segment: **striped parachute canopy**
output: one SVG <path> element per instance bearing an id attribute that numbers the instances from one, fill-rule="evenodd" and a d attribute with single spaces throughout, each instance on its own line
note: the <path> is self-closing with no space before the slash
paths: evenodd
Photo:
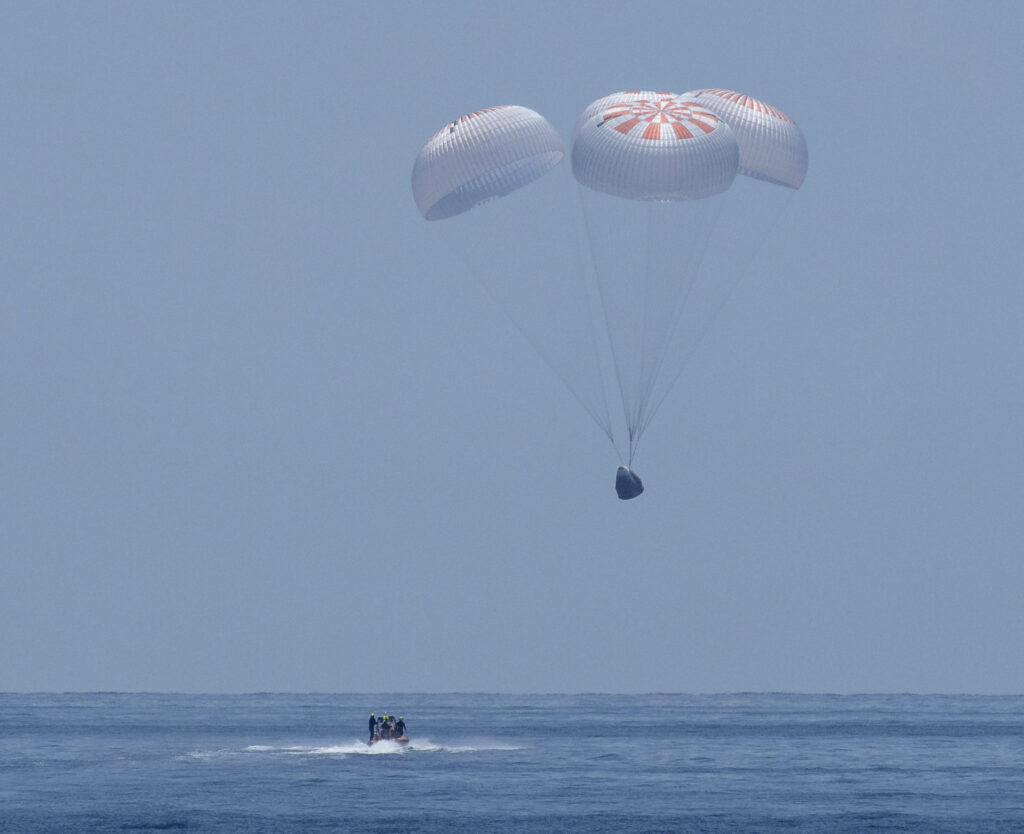
<path id="1" fill-rule="evenodd" d="M 624 198 L 651 201 L 681 201 L 701 199 L 728 190 L 737 172 L 739 151 L 729 126 L 710 110 L 668 92 L 628 91 L 602 97 L 587 107 L 577 122 L 572 151 L 573 173 L 579 183 L 593 190 Z"/>
<path id="2" fill-rule="evenodd" d="M 507 195 L 537 179 L 556 165 L 564 155 L 564 147 L 558 134 L 543 116 L 527 108 L 514 105 L 503 105 L 473 112 L 447 124 L 423 146 L 414 164 L 412 186 L 415 202 L 426 220 L 436 220 L 456 216 L 490 200 Z"/>
<path id="3" fill-rule="evenodd" d="M 739 173 L 798 190 L 804 181 L 808 164 L 807 146 L 801 130 L 791 118 L 776 108 L 741 93 L 723 89 L 699 89 L 682 96 L 714 113 L 731 127 L 739 147 Z"/>

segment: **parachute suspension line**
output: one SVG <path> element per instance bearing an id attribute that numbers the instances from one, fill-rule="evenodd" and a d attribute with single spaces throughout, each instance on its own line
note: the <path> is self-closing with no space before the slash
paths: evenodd
<path id="1" fill-rule="evenodd" d="M 613 360 L 613 367 L 627 425 L 629 427 L 629 417 L 626 405 L 627 399 L 622 370 L 620 366 L 620 352 L 616 348 L 608 302 L 600 275 L 592 230 L 583 199 L 583 187 L 577 184 L 577 195 L 584 224 L 594 279 L 604 320 L 605 330 Z M 630 449 L 632 447 L 632 428 L 629 432 Z M 616 442 L 612 438 L 613 446 Z"/>
<path id="2" fill-rule="evenodd" d="M 505 317 L 515 328 L 527 343 L 533 347 L 535 352 L 562 383 L 573 397 L 614 445 L 615 443 L 609 416 L 607 414 L 607 404 L 604 403 L 605 417 L 601 420 L 601 415 L 588 405 L 570 382 L 566 374 L 557 368 L 543 349 L 532 339 L 517 319 L 508 311 L 485 281 L 477 283 L 482 284 L 495 306 L 501 310 Z"/>
<path id="3" fill-rule="evenodd" d="M 631 467 L 642 433 L 642 420 L 645 406 L 652 393 L 656 374 L 651 372 L 651 356 L 657 357 L 663 349 L 661 342 L 656 314 L 665 312 L 657 307 L 664 302 L 663 293 L 659 292 L 654 283 L 659 276 L 655 274 L 654 252 L 660 241 L 656 240 L 655 217 L 661 207 L 654 201 L 645 201 L 644 244 L 643 270 L 642 295 L 639 308 L 641 312 L 639 367 L 632 399 L 632 410 L 629 420 L 630 449 L 628 466 Z"/>
<path id="4" fill-rule="evenodd" d="M 704 261 L 712 238 L 719 223 L 726 202 L 719 198 L 717 207 L 710 217 L 710 223 L 704 234 L 700 235 L 698 251 L 694 260 L 686 269 L 678 296 L 673 299 L 671 316 L 668 331 L 663 348 L 657 355 L 651 382 L 652 393 L 657 380 L 660 376 L 683 317 L 693 293 L 700 279 Z M 678 368 L 651 407 L 651 400 L 645 401 L 643 414 L 639 423 L 638 435 L 642 435 L 650 424 L 654 416 L 677 381 L 695 349 L 688 349 Z M 700 333 L 706 332 L 708 325 L 705 321 Z M 694 218 L 688 218 L 689 222 L 694 222 Z"/>
<path id="5" fill-rule="evenodd" d="M 596 327 L 592 313 L 593 309 L 592 288 L 587 278 L 587 265 L 583 264 L 579 268 L 577 275 L 583 290 L 583 296 L 586 307 L 586 318 L 594 363 L 600 382 L 603 419 L 601 426 L 616 452 L 621 462 L 622 457 L 615 440 L 610 411 L 609 412 L 607 387 L 602 367 L 601 356 Z M 589 228 L 585 227 L 584 234 L 590 246 Z M 579 246 L 579 224 L 576 228 L 577 240 Z M 585 213 L 581 212 L 586 225 Z M 579 200 L 579 190 L 577 186 L 577 196 Z M 593 261 L 593 251 L 591 246 L 591 256 Z"/>
<path id="6" fill-rule="evenodd" d="M 655 204 L 649 201 L 645 208 L 647 216 L 645 224 L 644 271 L 640 352 L 640 371 L 637 383 L 637 389 L 634 404 L 634 411 L 630 422 L 631 436 L 640 423 L 643 405 L 650 392 L 647 379 L 648 359 L 649 351 L 653 349 L 649 344 L 654 327 L 651 307 L 656 294 L 652 285 L 653 260 L 652 255 L 654 231 L 653 226 Z"/>
<path id="7" fill-rule="evenodd" d="M 672 377 L 667 387 L 661 394 L 647 418 L 641 431 L 647 427 L 665 400 L 688 363 L 706 337 L 712 326 L 732 297 L 744 277 L 748 274 L 757 255 L 789 209 L 791 204 L 791 199 L 787 199 L 779 211 L 773 213 L 770 222 L 759 236 L 757 244 L 753 246 L 741 266 L 730 279 L 727 290 L 709 316 L 704 321 L 693 344 L 686 352 L 682 362 Z"/>
<path id="8" fill-rule="evenodd" d="M 608 413 L 608 406 L 602 390 L 601 403 L 603 414 L 594 406 L 589 405 L 580 392 L 577 386 L 573 385 L 564 370 L 560 370 L 550 357 L 549 353 L 536 337 L 532 337 L 518 317 L 513 313 L 508 302 L 501 297 L 493 284 L 485 280 L 467 280 L 466 285 L 471 291 L 478 292 L 481 286 L 490 301 L 523 339 L 534 351 L 541 360 L 562 383 L 574 399 L 601 430 L 614 447 L 615 442 Z M 462 268 L 458 270 L 461 277 L 479 278 L 480 266 L 474 262 L 462 247 L 448 247 L 459 260 Z M 496 238 L 490 242 L 490 248 L 497 248 L 495 241 L 502 239 Z"/>

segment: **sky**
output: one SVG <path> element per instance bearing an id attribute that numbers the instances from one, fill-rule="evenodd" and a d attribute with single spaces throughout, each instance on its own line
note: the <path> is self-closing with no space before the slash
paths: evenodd
<path id="1" fill-rule="evenodd" d="M 1015 3 L 821 2 L 72 3 L 4 2 L 0 14 L 0 690 L 668 692 L 1024 692 L 1024 295 L 1020 273 L 1024 183 L 1018 110 L 1024 8 Z M 421 145 L 446 122 L 480 107 L 518 103 L 544 114 L 568 144 L 577 114 L 595 98 L 623 89 L 687 90 L 702 87 L 734 88 L 771 103 L 797 120 L 809 144 L 810 170 L 644 436 L 635 465 L 648 490 L 633 502 L 614 497 L 615 450 L 451 247 L 458 237 L 423 220 L 412 199 L 409 174 Z M 514 265 L 536 277 L 549 269 L 527 245 Z M 539 311 L 538 330 L 558 331 L 564 308 Z M 557 204 L 538 201 L 537 220 L 564 223 Z"/>

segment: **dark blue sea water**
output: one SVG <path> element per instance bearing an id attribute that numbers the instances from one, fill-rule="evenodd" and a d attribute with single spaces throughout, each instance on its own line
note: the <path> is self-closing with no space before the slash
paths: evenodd
<path id="1" fill-rule="evenodd" d="M 284 832 L 293 831 L 422 832 L 1024 832 L 1024 697 L 878 695 L 820 696 L 779 694 L 614 696 L 610 695 L 184 695 L 96 693 L 92 694 L 0 694 L 0 830 L 7 832 L 127 832 L 131 831 Z M 404 715 L 412 745 L 403 749 L 391 742 L 367 748 L 365 729 L 369 711 Z"/>

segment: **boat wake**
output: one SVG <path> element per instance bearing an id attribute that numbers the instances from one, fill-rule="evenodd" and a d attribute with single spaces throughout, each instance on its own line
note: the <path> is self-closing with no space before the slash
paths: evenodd
<path id="1" fill-rule="evenodd" d="M 406 746 L 390 740 L 383 740 L 371 745 L 356 740 L 339 743 L 277 746 L 264 744 L 249 745 L 243 748 L 224 748 L 194 751 L 176 758 L 183 760 L 214 760 L 234 757 L 251 756 L 337 757 L 424 754 L 469 754 L 499 751 L 513 751 L 525 749 L 521 746 L 492 742 L 475 740 L 471 743 L 456 745 L 435 744 L 427 738 L 412 739 Z"/>
<path id="2" fill-rule="evenodd" d="M 516 746 L 484 743 L 475 743 L 471 745 L 450 745 L 436 744 L 425 738 L 411 739 L 408 744 L 403 745 L 391 740 L 382 740 L 371 745 L 358 741 L 351 741 L 337 744 L 284 746 L 252 745 L 245 747 L 242 752 L 267 755 L 321 756 L 386 755 L 404 755 L 418 753 L 460 754 L 522 749 Z"/>

